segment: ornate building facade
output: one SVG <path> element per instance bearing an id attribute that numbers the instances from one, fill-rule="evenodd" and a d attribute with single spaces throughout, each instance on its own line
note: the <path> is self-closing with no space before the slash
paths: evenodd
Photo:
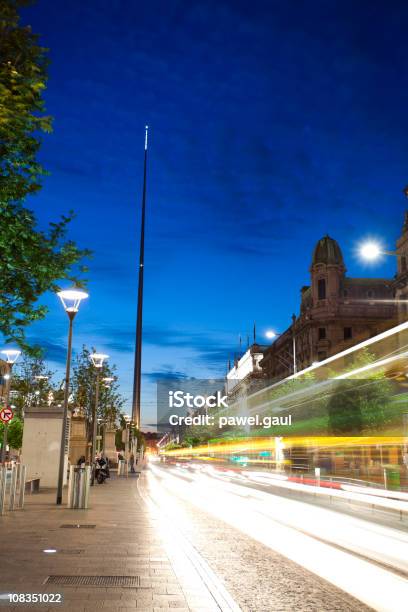
<path id="1" fill-rule="evenodd" d="M 392 327 L 408 318 L 408 214 L 406 214 L 401 237 L 397 241 L 397 249 L 394 253 L 397 257 L 397 273 L 393 279 L 379 278 L 351 278 L 346 275 L 346 268 L 340 246 L 334 239 L 327 235 L 319 240 L 314 249 L 310 271 L 311 284 L 301 289 L 301 300 L 299 317 L 293 316 L 291 325 L 264 353 L 260 366 L 267 380 L 279 380 L 293 373 L 295 368 L 299 371 L 311 365 Z"/>
<path id="2" fill-rule="evenodd" d="M 398 306 L 398 316 L 399 322 L 406 321 L 408 318 L 408 212 L 406 212 L 404 222 L 403 229 L 401 237 L 397 241 L 397 247 L 396 251 L 397 259 L 397 272 L 394 283 L 395 289 L 395 296 Z"/>

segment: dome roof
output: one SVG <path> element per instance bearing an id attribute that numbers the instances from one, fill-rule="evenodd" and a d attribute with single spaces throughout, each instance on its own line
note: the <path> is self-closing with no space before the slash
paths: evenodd
<path id="1" fill-rule="evenodd" d="M 344 262 L 342 252 L 339 245 L 336 240 L 326 235 L 317 242 L 313 253 L 312 266 L 318 264 L 325 264 L 344 266 Z"/>

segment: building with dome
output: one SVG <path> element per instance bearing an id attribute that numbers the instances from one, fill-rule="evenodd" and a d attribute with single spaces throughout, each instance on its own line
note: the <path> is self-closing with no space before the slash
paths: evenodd
<path id="1" fill-rule="evenodd" d="M 351 278 L 346 275 L 346 268 L 340 246 L 334 238 L 326 235 L 317 242 L 313 252 L 310 270 L 310 285 L 302 287 L 299 316 L 292 315 L 292 325 L 265 350 L 263 359 L 260 363 L 264 376 L 269 380 L 277 380 L 308 367 L 314 362 L 320 361 L 368 338 L 372 337 L 397 324 L 398 314 L 395 300 L 396 290 L 396 279 L 376 278 Z M 408 276 L 408 272 L 398 256 L 400 281 L 398 290 L 402 294 L 407 285 L 402 275 Z M 406 251 L 406 261 L 408 261 L 408 221 L 402 237 L 397 243 L 401 251 L 401 243 Z"/>

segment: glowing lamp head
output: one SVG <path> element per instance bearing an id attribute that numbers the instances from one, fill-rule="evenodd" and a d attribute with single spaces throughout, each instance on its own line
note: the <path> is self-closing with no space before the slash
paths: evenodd
<path id="1" fill-rule="evenodd" d="M 64 308 L 67 313 L 76 313 L 78 312 L 81 301 L 88 298 L 88 294 L 84 291 L 74 288 L 73 289 L 63 290 L 57 293 L 57 294 L 61 301 Z"/>
<path id="2" fill-rule="evenodd" d="M 109 356 L 105 354 L 99 353 L 94 353 L 90 355 L 90 359 L 95 367 L 98 368 L 102 368 L 104 362 Z"/>
<path id="3" fill-rule="evenodd" d="M 362 258 L 368 261 L 373 261 L 377 259 L 382 254 L 382 250 L 378 244 L 374 242 L 366 242 L 361 246 L 360 250 L 360 254 Z"/>
<path id="4" fill-rule="evenodd" d="M 105 377 L 101 380 L 104 380 L 102 381 L 108 385 L 114 381 L 114 377 Z"/>
<path id="5" fill-rule="evenodd" d="M 13 365 L 17 360 L 21 353 L 22 352 L 16 349 L 6 349 L 0 352 L 5 356 L 5 360 L 8 364 Z"/>
<path id="6" fill-rule="evenodd" d="M 270 339 L 274 339 L 277 335 L 273 330 L 267 330 L 265 334 L 266 338 Z"/>

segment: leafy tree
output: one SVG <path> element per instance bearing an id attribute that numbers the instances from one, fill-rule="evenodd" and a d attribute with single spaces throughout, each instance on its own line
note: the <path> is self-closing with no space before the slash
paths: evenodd
<path id="1" fill-rule="evenodd" d="M 76 357 L 73 364 L 73 373 L 71 382 L 74 405 L 82 409 L 86 417 L 89 424 L 91 423 L 93 406 L 95 399 L 96 370 L 90 359 L 91 351 L 84 345 L 81 352 Z M 100 371 L 100 385 L 97 417 L 107 421 L 115 422 L 118 417 L 125 400 L 119 393 L 119 386 L 116 380 L 116 366 L 112 366 L 106 361 Z M 102 378 L 113 378 L 114 380 L 110 383 L 105 385 Z M 88 435 L 90 432 L 90 428 L 88 428 Z"/>
<path id="2" fill-rule="evenodd" d="M 7 437 L 8 441 L 8 445 L 12 448 L 17 450 L 21 448 L 22 444 L 23 432 L 23 423 L 21 419 L 15 416 L 8 425 Z M 4 425 L 0 420 L 0 442 L 2 442 L 3 438 Z"/>
<path id="3" fill-rule="evenodd" d="M 55 395 L 55 391 L 52 386 L 52 381 L 53 372 L 47 369 L 43 360 L 39 357 L 32 357 L 28 355 L 24 355 L 22 361 L 18 365 L 14 366 L 11 382 L 11 402 L 16 408 L 17 415 L 21 417 L 26 409 L 36 404 L 46 404 L 49 400 L 49 393 Z M 37 377 L 46 377 L 40 379 Z"/>
<path id="4" fill-rule="evenodd" d="M 335 389 L 328 401 L 327 406 L 329 421 L 329 432 L 335 434 L 344 434 L 353 435 L 368 431 L 378 430 L 386 424 L 388 420 L 387 411 L 390 405 L 393 388 L 392 384 L 382 369 L 372 369 L 353 376 L 348 379 L 337 381 Z M 352 371 L 374 363 L 377 357 L 364 348 L 353 361 L 348 371 Z"/>
<path id="5" fill-rule="evenodd" d="M 358 381 L 346 380 L 342 380 L 337 382 L 333 393 L 330 397 L 327 404 L 327 408 L 329 419 L 328 425 L 329 433 L 335 435 L 340 434 L 353 435 L 357 435 L 361 434 L 363 427 L 363 420 L 361 412 L 360 397 L 357 389 L 358 385 Z"/>
<path id="6" fill-rule="evenodd" d="M 65 240 L 68 225 L 73 216 L 72 212 L 57 222 L 50 223 L 48 231 L 42 231 L 38 228 L 34 214 L 23 205 L 28 195 L 38 192 L 45 171 L 37 159 L 42 133 L 51 131 L 51 118 L 45 115 L 43 95 L 47 79 L 47 64 L 46 49 L 40 46 L 36 35 L 31 32 L 30 26 L 20 26 L 19 9 L 29 3 L 24 0 L 0 0 L 0 241 L 0 273 L 1 283 L 0 306 L 0 331 L 8 341 L 14 341 L 27 351 L 32 351 L 25 339 L 25 329 L 31 322 L 43 318 L 48 310 L 36 302 L 48 290 L 55 291 L 63 278 L 78 283 L 77 274 L 76 264 L 90 252 L 78 249 L 74 242 Z"/>
<path id="7" fill-rule="evenodd" d="M 124 451 L 125 449 L 125 445 L 122 440 L 122 429 L 117 429 L 115 433 L 115 447 L 117 451 Z"/>
<path id="8" fill-rule="evenodd" d="M 122 433 L 126 428 L 128 426 L 128 422 L 125 417 L 126 416 L 123 412 L 119 416 L 119 427 L 115 434 L 115 442 L 117 450 L 125 450 L 125 445 L 122 441 Z M 139 451 L 142 445 L 146 450 L 146 442 L 144 434 L 132 424 L 130 424 L 130 441 L 137 439 L 137 448 Z"/>

